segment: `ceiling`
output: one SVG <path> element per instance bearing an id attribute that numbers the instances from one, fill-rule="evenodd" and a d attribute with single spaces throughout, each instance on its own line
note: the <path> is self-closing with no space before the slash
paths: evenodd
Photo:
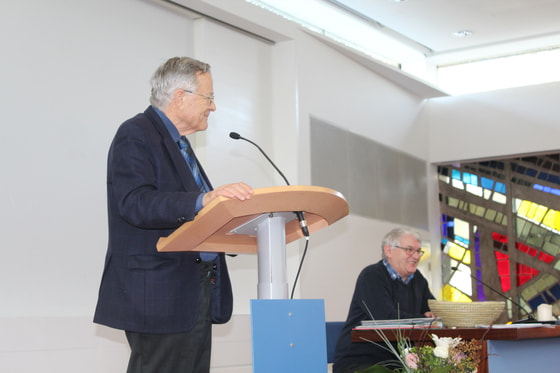
<path id="1" fill-rule="evenodd" d="M 548 46 L 552 43 L 560 44 L 560 0 L 407 0 L 398 2 L 394 0 L 324 0 L 374 21 L 382 28 L 390 32 L 395 32 L 425 47 L 430 56 L 459 52 L 464 54 L 470 50 L 482 48 L 495 48 L 506 45 L 511 49 L 526 50 Z M 468 37 L 460 38 L 453 36 L 454 31 L 468 30 L 473 33 Z"/>

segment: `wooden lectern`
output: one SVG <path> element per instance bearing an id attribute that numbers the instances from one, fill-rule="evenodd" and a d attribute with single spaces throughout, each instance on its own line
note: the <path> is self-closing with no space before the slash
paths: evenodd
<path id="1" fill-rule="evenodd" d="M 222 197 L 217 198 L 199 212 L 193 221 L 185 223 L 169 236 L 160 238 L 157 244 L 157 250 L 161 252 L 180 251 L 195 251 L 237 253 L 258 253 L 258 295 L 260 299 L 287 299 L 288 291 L 286 276 L 286 244 L 304 237 L 294 211 L 303 211 L 310 234 L 330 225 L 348 214 L 349 208 L 345 198 L 338 192 L 328 188 L 313 186 L 282 186 L 256 189 L 251 199 L 244 201 Z"/>

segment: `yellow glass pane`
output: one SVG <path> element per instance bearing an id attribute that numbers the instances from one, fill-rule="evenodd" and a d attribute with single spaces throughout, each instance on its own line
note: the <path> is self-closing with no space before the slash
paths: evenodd
<path id="1" fill-rule="evenodd" d="M 461 261 L 466 264 L 470 264 L 471 259 L 470 250 L 468 250 L 458 245 L 451 243 L 449 244 L 448 255 L 452 258 Z"/>
<path id="2" fill-rule="evenodd" d="M 527 212 L 527 217 L 532 220 L 534 220 L 539 206 L 538 204 L 532 202 L 528 202 L 530 203 L 530 206 Z"/>
<path id="3" fill-rule="evenodd" d="M 555 210 L 550 209 L 545 215 L 542 222 L 544 225 L 550 228 L 555 229 L 556 215 L 557 215 Z"/>
<path id="4" fill-rule="evenodd" d="M 455 198 L 452 197 L 448 197 L 447 200 L 447 202 L 449 206 L 457 208 L 459 204 L 459 200 Z"/>
<path id="5" fill-rule="evenodd" d="M 449 250 L 448 255 L 453 258 L 461 261 L 465 252 L 465 249 L 455 244 L 450 244 L 449 246 Z"/>
<path id="6" fill-rule="evenodd" d="M 542 221 L 548 209 L 547 207 L 539 204 L 535 212 L 535 218 L 534 216 L 535 221 L 540 222 Z"/>
<path id="7" fill-rule="evenodd" d="M 560 231 L 560 212 L 559 214 L 556 210 L 555 212 L 554 224 L 553 227 L 558 231 Z"/>
<path id="8" fill-rule="evenodd" d="M 518 209 L 517 214 L 518 216 L 527 217 L 527 214 L 531 204 L 529 201 L 522 200 L 520 204 Z"/>
<path id="9" fill-rule="evenodd" d="M 494 221 L 494 220 L 496 216 L 496 210 L 490 209 L 489 208 L 486 212 L 485 217 L 487 220 Z"/>
<path id="10" fill-rule="evenodd" d="M 463 259 L 463 263 L 467 264 L 471 264 L 471 252 L 470 250 L 466 250 L 466 251 L 465 255 Z"/>
<path id="11" fill-rule="evenodd" d="M 487 209 L 481 206 L 478 206 L 476 211 L 475 214 L 480 217 L 483 217 L 485 213 L 486 210 Z"/>
<path id="12" fill-rule="evenodd" d="M 449 285 L 445 285 L 443 289 L 443 300 L 458 302 L 472 302 L 472 300 L 457 289 Z"/>

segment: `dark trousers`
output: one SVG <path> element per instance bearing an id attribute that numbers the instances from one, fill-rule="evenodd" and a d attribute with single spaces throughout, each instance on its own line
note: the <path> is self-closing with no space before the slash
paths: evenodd
<path id="1" fill-rule="evenodd" d="M 201 288 L 198 319 L 193 329 L 185 333 L 167 334 L 151 334 L 126 331 L 126 336 L 131 349 L 131 353 L 127 373 L 208 373 L 210 368 L 212 323 L 211 318 L 211 281 L 212 262 L 201 262 L 200 282 Z"/>

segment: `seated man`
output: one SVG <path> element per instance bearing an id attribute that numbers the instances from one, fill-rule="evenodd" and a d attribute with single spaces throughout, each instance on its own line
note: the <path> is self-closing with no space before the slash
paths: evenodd
<path id="1" fill-rule="evenodd" d="M 385 236 L 382 243 L 383 259 L 377 263 L 370 265 L 363 269 L 357 280 L 346 322 L 338 339 L 333 367 L 333 373 L 352 373 L 369 367 L 375 364 L 393 362 L 393 369 L 397 363 L 394 355 L 382 347 L 371 342 L 351 342 L 351 330 L 365 320 L 381 320 L 426 317 L 433 317 L 428 307 L 428 299 L 434 298 L 423 275 L 416 269 L 423 253 L 421 249 L 421 239 L 418 233 L 404 228 L 395 228 Z"/>

